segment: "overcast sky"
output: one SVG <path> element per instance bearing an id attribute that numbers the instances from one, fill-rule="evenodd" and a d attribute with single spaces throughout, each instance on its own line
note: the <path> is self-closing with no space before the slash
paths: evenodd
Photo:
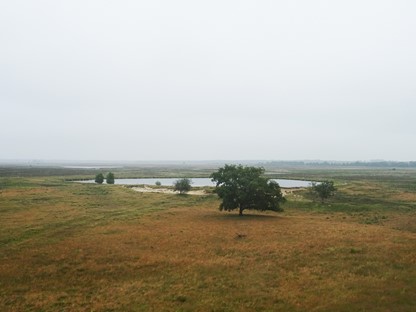
<path id="1" fill-rule="evenodd" d="M 262 1 L 227 0 L 215 1 L 130 1 L 76 0 L 24 1 L 17 0 L 0 2 L 0 159 L 131 160 L 224 160 L 237 159 L 288 160 L 311 159 L 336 160 L 416 160 L 416 0 L 385 0 L 315 1 L 308 0 Z"/>

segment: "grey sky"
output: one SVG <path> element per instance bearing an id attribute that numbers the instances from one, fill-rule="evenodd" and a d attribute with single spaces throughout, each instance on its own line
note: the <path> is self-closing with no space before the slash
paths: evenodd
<path id="1" fill-rule="evenodd" d="M 102 1 L 3 1 L 0 5 L 0 159 L 153 160 L 262 159 L 416 160 L 416 2 L 411 0 L 304 1 Z"/>

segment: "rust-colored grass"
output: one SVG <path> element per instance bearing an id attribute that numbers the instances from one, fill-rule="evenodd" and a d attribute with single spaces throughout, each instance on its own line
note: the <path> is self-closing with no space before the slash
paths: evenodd
<path id="1" fill-rule="evenodd" d="M 4 209 L 1 214 L 0 277 L 0 311 L 346 311 L 413 311 L 416 304 L 416 233 L 384 224 L 364 224 L 345 214 L 314 213 L 292 208 L 281 214 L 267 213 L 249 214 L 239 218 L 236 213 L 226 213 L 217 211 L 218 201 L 213 197 L 202 199 L 189 196 L 179 196 L 160 194 L 140 194 L 118 186 L 82 186 L 68 185 L 55 190 L 50 188 L 6 189 L 0 194 Z"/>

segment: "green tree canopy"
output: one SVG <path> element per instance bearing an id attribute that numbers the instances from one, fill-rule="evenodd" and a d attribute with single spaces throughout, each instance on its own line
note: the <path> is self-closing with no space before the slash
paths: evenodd
<path id="1" fill-rule="evenodd" d="M 312 183 L 312 189 L 315 194 L 320 198 L 323 204 L 324 200 L 334 195 L 336 189 L 333 181 L 322 181 L 324 182 L 316 183 Z"/>
<path id="2" fill-rule="evenodd" d="M 115 182 L 115 178 L 113 173 L 111 172 L 109 172 L 106 177 L 106 183 L 109 184 L 114 184 Z"/>
<path id="3" fill-rule="evenodd" d="M 216 183 L 215 191 L 222 200 L 219 209 L 229 211 L 238 209 L 241 216 L 245 209 L 253 209 L 262 211 L 269 210 L 278 212 L 283 210 L 279 205 L 285 201 L 278 183 L 264 176 L 264 168 L 258 167 L 253 167 L 238 165 L 226 165 L 215 172 L 211 176 L 212 181 Z"/>
<path id="4" fill-rule="evenodd" d="M 179 179 L 174 182 L 174 190 L 180 192 L 180 194 L 183 194 L 191 190 L 191 183 L 192 183 L 191 179 L 185 178 L 181 178 L 183 179 Z"/>
<path id="5" fill-rule="evenodd" d="M 102 184 L 104 180 L 104 177 L 102 173 L 98 173 L 95 178 L 95 182 L 99 184 Z"/>

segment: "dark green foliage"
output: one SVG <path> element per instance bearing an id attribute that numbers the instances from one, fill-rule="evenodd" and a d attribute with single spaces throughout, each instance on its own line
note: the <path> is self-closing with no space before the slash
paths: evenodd
<path id="1" fill-rule="evenodd" d="M 174 190 L 180 192 L 180 194 L 183 194 L 191 190 L 191 183 L 192 183 L 191 179 L 186 178 L 182 178 L 174 182 Z"/>
<path id="2" fill-rule="evenodd" d="M 155 184 L 157 186 L 161 186 L 161 182 L 160 181 L 156 181 Z"/>
<path id="3" fill-rule="evenodd" d="M 102 173 L 98 173 L 100 174 L 97 174 L 95 178 L 95 182 L 99 184 L 102 184 L 104 180 L 104 177 Z"/>
<path id="4" fill-rule="evenodd" d="M 260 167 L 253 167 L 238 165 L 226 165 L 211 175 L 212 181 L 216 183 L 215 191 L 222 200 L 219 209 L 229 211 L 239 208 L 239 214 L 242 215 L 245 209 L 253 209 L 262 211 L 269 210 L 278 212 L 283 210 L 279 205 L 285 201 L 278 183 L 264 176 L 264 168 Z"/>
<path id="5" fill-rule="evenodd" d="M 312 183 L 312 190 L 320 199 L 323 204 L 324 200 L 328 198 L 333 196 L 336 190 L 335 186 L 333 181 L 327 181 L 327 180 L 320 183 Z"/>
<path id="6" fill-rule="evenodd" d="M 106 177 L 106 183 L 109 184 L 114 184 L 115 180 L 114 174 L 111 172 L 109 172 Z"/>

